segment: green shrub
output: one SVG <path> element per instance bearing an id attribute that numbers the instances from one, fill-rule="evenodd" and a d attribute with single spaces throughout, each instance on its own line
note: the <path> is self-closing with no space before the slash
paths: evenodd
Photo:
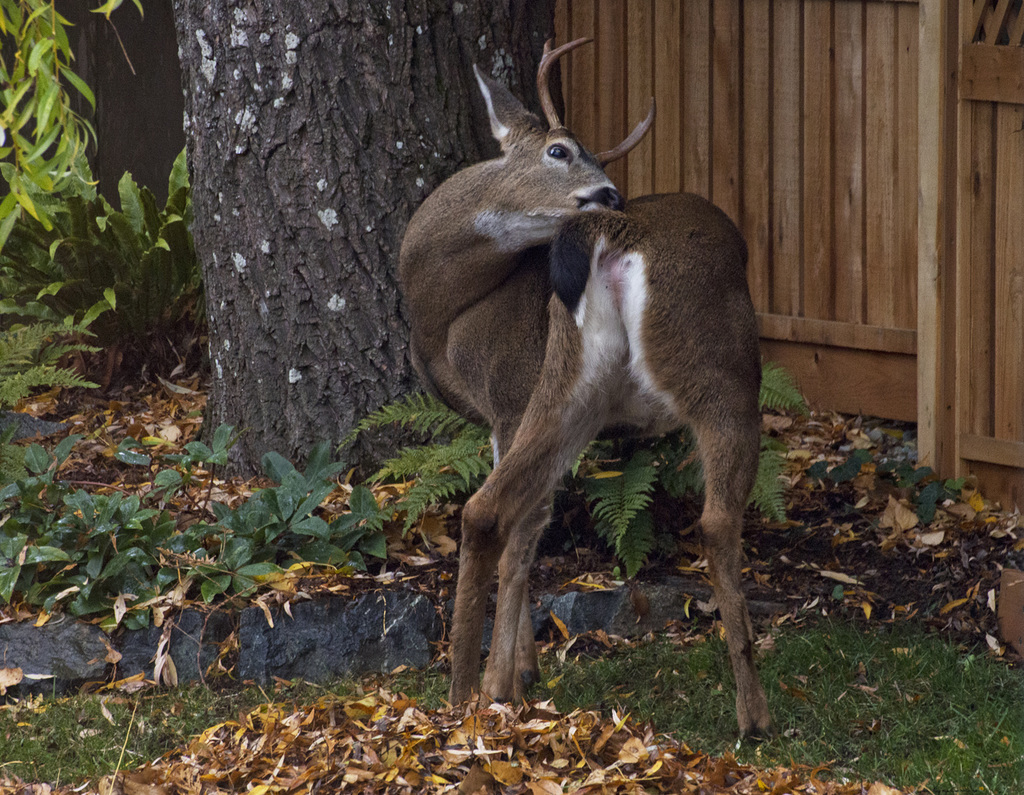
<path id="1" fill-rule="evenodd" d="M 55 476 L 80 437 L 75 435 L 62 441 L 51 454 L 35 443 L 26 450 L 25 463 L 30 475 L 0 489 L 0 508 L 6 519 L 0 526 L 0 600 L 9 603 L 17 592 L 25 602 L 49 612 L 61 609 L 75 616 L 103 616 L 106 629 L 122 622 L 130 628 L 146 627 L 151 617 L 148 602 L 175 587 L 196 588 L 207 602 L 221 595 L 246 595 L 258 588 L 262 578 L 279 575 L 295 559 L 326 564 L 342 569 L 365 568 L 364 555 L 384 556 L 383 516 L 368 488 L 356 487 L 349 497 L 349 511 L 328 522 L 316 514 L 325 497 L 337 487 L 332 478 L 344 465 L 330 460 L 328 442 L 315 446 L 303 473 L 274 452 L 263 458 L 264 473 L 276 484 L 257 492 L 234 509 L 214 502 L 215 521 L 180 526 L 167 507 L 172 500 L 185 501 L 184 486 L 195 483 L 196 468 L 224 465 L 235 436 L 230 425 L 217 429 L 209 445 L 190 441 L 182 455 L 169 456 L 153 475 L 153 488 L 143 496 L 118 493 L 102 495 L 75 488 Z M 114 456 L 124 464 L 152 469 L 153 461 L 134 439 L 125 439 Z"/>
<path id="2" fill-rule="evenodd" d="M 124 357 L 126 367 L 133 368 L 147 362 L 153 364 L 189 342 L 202 322 L 203 300 L 201 277 L 190 232 L 191 214 L 190 189 L 183 151 L 176 159 L 170 175 L 167 204 L 160 210 L 150 189 L 138 186 L 127 172 L 118 185 L 121 210 L 117 212 L 101 195 L 67 194 L 51 214 L 53 221 L 51 228 L 26 215 L 14 225 L 0 256 L 0 289 L 6 297 L 0 301 L 0 314 L 21 320 L 40 319 L 54 323 L 87 321 L 105 306 L 113 310 L 96 317 L 91 326 L 97 345 L 110 353 L 118 350 Z"/>

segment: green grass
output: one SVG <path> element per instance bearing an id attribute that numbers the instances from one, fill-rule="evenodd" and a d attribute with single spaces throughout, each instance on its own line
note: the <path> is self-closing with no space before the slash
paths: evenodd
<path id="1" fill-rule="evenodd" d="M 954 647 L 938 636 L 900 626 L 878 628 L 870 635 L 853 626 L 829 622 L 816 628 L 786 631 L 776 638 L 775 648 L 758 662 L 778 733 L 774 739 L 760 744 L 736 742 L 733 686 L 725 644 L 716 640 L 701 642 L 683 652 L 665 641 L 655 641 L 585 665 L 570 663 L 551 671 L 556 705 L 563 709 L 588 704 L 627 711 L 709 754 L 733 750 L 739 759 L 756 765 L 829 764 L 833 774 L 882 781 L 904 787 L 924 784 L 937 793 L 985 792 L 1016 793 L 1024 790 L 1024 674 L 997 660 Z"/>
<path id="2" fill-rule="evenodd" d="M 734 752 L 740 760 L 765 767 L 795 763 L 829 766 L 832 776 L 878 780 L 904 787 L 925 784 L 932 793 L 1015 793 L 1024 791 L 1024 673 L 988 656 L 953 646 L 942 638 L 904 625 L 875 627 L 870 635 L 853 625 L 826 623 L 819 626 L 785 630 L 759 662 L 779 736 L 762 744 L 736 742 L 733 686 L 724 642 L 711 639 L 683 648 L 660 639 L 621 650 L 599 659 L 572 659 L 560 664 L 552 654 L 542 660 L 543 677 L 553 685 L 537 688 L 536 697 L 553 698 L 560 710 L 618 708 L 706 753 Z M 426 709 L 443 706 L 448 680 L 435 670 L 319 686 L 300 684 L 267 691 L 252 687 L 218 692 L 201 687 L 106 697 L 104 717 L 100 695 L 44 700 L 34 707 L 25 703 L 0 710 L 0 771 L 29 780 L 68 783 L 113 772 L 127 740 L 122 768 L 131 768 L 156 758 L 216 722 L 236 717 L 266 701 L 305 704 L 330 691 L 345 696 L 380 684 L 417 698 Z"/>

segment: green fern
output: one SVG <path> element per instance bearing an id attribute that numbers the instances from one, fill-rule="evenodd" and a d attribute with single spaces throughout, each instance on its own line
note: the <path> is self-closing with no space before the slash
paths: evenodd
<path id="1" fill-rule="evenodd" d="M 68 353 L 93 349 L 86 345 L 66 339 L 83 331 L 80 327 L 67 327 L 49 323 L 38 323 L 0 331 L 0 409 L 7 409 L 39 387 L 65 386 L 70 387 L 94 387 L 94 384 L 85 380 L 72 371 L 58 366 L 60 359 Z"/>
<path id="2" fill-rule="evenodd" d="M 763 446 L 759 456 L 758 472 L 748 502 L 754 505 L 763 516 L 773 522 L 785 522 L 786 516 L 783 485 L 781 479 L 783 471 L 783 457 L 780 451 L 771 446 L 765 446 L 762 439 Z"/>
<path id="3" fill-rule="evenodd" d="M 784 449 L 779 445 L 773 445 L 767 437 L 763 436 L 758 471 L 749 502 L 755 506 L 764 517 L 775 522 L 784 522 L 786 518 L 782 479 Z M 777 363 L 768 362 L 763 364 L 759 402 L 761 409 L 795 411 L 804 415 L 808 414 L 808 408 L 805 400 L 796 385 L 790 373 Z"/>
<path id="4" fill-rule="evenodd" d="M 398 425 L 411 431 L 426 434 L 432 439 L 442 436 L 451 435 L 471 427 L 481 427 L 467 420 L 434 397 L 423 393 L 414 393 L 378 409 L 359 422 L 342 443 L 342 447 L 349 445 L 363 432 L 391 425 Z"/>
<path id="5" fill-rule="evenodd" d="M 636 452 L 625 465 L 620 473 L 610 477 L 588 477 L 583 480 L 583 490 L 591 506 L 591 513 L 597 533 L 612 547 L 617 557 L 626 568 L 628 577 L 635 576 L 654 544 L 653 521 L 649 509 L 659 470 L 654 464 L 655 458 L 653 450 L 643 449 Z"/>
<path id="6" fill-rule="evenodd" d="M 804 415 L 808 414 L 808 408 L 805 400 L 795 383 L 790 373 L 777 363 L 767 362 L 762 365 L 762 377 L 759 396 L 760 409 L 794 411 Z"/>
<path id="7" fill-rule="evenodd" d="M 38 388 L 63 387 L 96 387 L 70 370 L 57 365 L 67 353 L 84 350 L 93 350 L 89 346 L 73 341 L 73 337 L 81 335 L 85 330 L 80 326 L 66 326 L 42 322 L 0 331 L 0 411 L 6 411 Z M 10 442 L 16 429 L 12 426 L 0 434 L 0 486 L 24 478 L 27 474 L 24 465 L 24 450 Z"/>
<path id="8" fill-rule="evenodd" d="M 413 394 L 377 410 L 360 422 L 342 444 L 348 445 L 362 432 L 391 425 L 397 425 L 427 436 L 431 443 L 403 448 L 397 456 L 386 461 L 371 479 L 376 482 L 413 480 L 413 484 L 397 502 L 395 507 L 406 514 L 403 531 L 408 532 L 429 507 L 449 502 L 474 492 L 481 485 L 491 470 L 491 452 L 488 429 L 467 420 L 430 395 Z"/>

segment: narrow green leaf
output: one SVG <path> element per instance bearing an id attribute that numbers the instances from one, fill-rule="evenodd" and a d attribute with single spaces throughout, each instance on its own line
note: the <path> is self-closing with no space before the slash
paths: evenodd
<path id="1" fill-rule="evenodd" d="M 62 72 L 63 76 L 77 89 L 91 106 L 95 111 L 96 105 L 94 94 L 87 84 L 76 74 L 71 69 L 64 69 Z"/>
<path id="2" fill-rule="evenodd" d="M 38 71 L 40 62 L 43 56 L 53 47 L 53 41 L 47 38 L 37 42 L 32 50 L 28 60 L 27 65 L 29 75 L 34 77 Z"/>

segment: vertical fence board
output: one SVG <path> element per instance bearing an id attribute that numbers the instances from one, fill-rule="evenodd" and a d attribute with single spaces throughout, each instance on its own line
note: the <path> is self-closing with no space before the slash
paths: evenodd
<path id="1" fill-rule="evenodd" d="M 654 61 L 653 0 L 630 0 L 627 10 L 627 51 L 625 56 L 627 67 L 627 127 L 630 129 L 647 115 L 650 102 L 654 95 Z M 624 187 L 626 197 L 645 195 L 654 192 L 653 158 L 654 154 L 654 135 L 648 134 L 644 139 L 627 157 L 627 178 Z M 668 107 L 660 112 L 672 112 Z"/>
<path id="2" fill-rule="evenodd" d="M 691 0 L 683 4 L 683 50 L 682 54 L 683 72 L 682 137 L 683 189 L 710 198 L 710 188 L 711 66 L 709 62 L 711 50 L 711 0 Z"/>
<path id="3" fill-rule="evenodd" d="M 740 70 L 742 39 L 740 6 L 730 2 L 717 2 L 713 7 L 711 64 L 712 72 L 711 188 L 711 199 L 732 218 L 738 221 L 741 213 L 741 134 L 740 130 L 742 85 Z"/>
<path id="4" fill-rule="evenodd" d="M 625 120 L 626 98 L 626 0 L 601 0 L 596 18 L 595 45 L 587 45 L 595 48 L 597 77 L 596 96 L 599 108 L 596 121 L 597 127 L 597 138 L 589 143 L 595 147 L 594 151 L 605 151 L 614 147 L 626 137 Z M 605 172 L 616 185 L 625 185 L 626 162 L 621 159 L 608 165 Z"/>
<path id="5" fill-rule="evenodd" d="M 654 176 L 654 187 L 656 192 L 679 191 L 682 186 L 682 169 L 680 145 L 680 125 L 682 110 L 681 94 L 682 66 L 680 59 L 680 26 L 679 3 L 672 0 L 654 0 L 655 59 L 654 64 L 654 93 L 658 109 L 654 127 L 654 144 L 656 152 L 656 166 Z"/>
<path id="6" fill-rule="evenodd" d="M 897 206 L 896 210 L 897 242 L 893 288 L 894 308 L 892 324 L 900 328 L 915 328 L 917 314 L 917 273 L 918 155 L 918 113 L 902 112 L 908 106 L 916 106 L 918 94 L 918 43 L 919 37 L 917 8 L 909 4 L 897 4 L 896 11 L 898 95 L 896 116 L 897 164 L 895 172 L 897 183 Z"/>
<path id="7" fill-rule="evenodd" d="M 1024 440 L 1024 216 L 1024 105 L 999 104 L 995 124 L 997 147 L 995 186 L 995 282 L 997 286 L 995 298 L 995 367 L 994 434 L 997 439 Z"/>
<path id="8" fill-rule="evenodd" d="M 573 20 L 575 5 L 571 6 L 565 2 L 556 3 L 555 16 L 555 44 L 559 45 L 573 39 Z M 559 61 L 560 79 L 564 104 L 564 116 L 566 123 L 571 125 L 574 115 L 573 100 L 571 86 L 573 59 L 571 57 L 564 57 Z"/>
<path id="9" fill-rule="evenodd" d="M 894 36 L 896 11 L 892 4 L 870 3 L 866 7 L 866 44 L 865 53 L 866 75 L 866 167 L 865 171 L 866 221 L 866 322 L 872 325 L 892 325 L 895 313 L 894 276 L 897 247 L 895 176 L 896 89 L 897 83 Z"/>
<path id="10" fill-rule="evenodd" d="M 586 141 L 593 145 L 597 130 L 597 97 L 595 51 L 594 45 L 585 45 L 573 51 L 569 59 L 570 67 L 563 85 L 567 86 L 569 101 L 567 105 L 566 124 Z M 594 0 L 575 0 L 573 7 L 571 30 L 572 39 L 584 37 L 593 38 L 596 32 L 596 9 Z"/>
<path id="11" fill-rule="evenodd" d="M 746 0 L 743 15 L 744 56 L 743 61 L 743 185 L 742 189 L 743 207 L 741 227 L 746 237 L 749 251 L 748 278 L 755 307 L 760 312 L 770 312 L 771 250 L 771 198 L 770 135 L 773 104 L 770 91 L 771 53 L 770 40 L 770 0 Z"/>
<path id="12" fill-rule="evenodd" d="M 992 413 L 993 393 L 993 308 L 995 289 L 993 282 L 994 241 L 991 220 L 994 210 L 994 158 L 991 135 L 976 133 L 990 130 L 993 122 L 993 106 L 988 103 L 969 103 L 961 127 L 959 196 L 961 220 L 958 242 L 960 264 L 957 282 L 960 295 L 958 317 L 958 354 L 960 426 L 963 431 L 989 437 L 994 430 Z"/>
<path id="13" fill-rule="evenodd" d="M 842 2 L 835 6 L 835 120 L 834 197 L 833 204 L 835 219 L 835 320 L 858 323 L 863 321 L 864 217 L 864 9 L 862 4 Z"/>
<path id="14" fill-rule="evenodd" d="M 802 169 L 804 176 L 803 199 L 803 255 L 804 285 L 803 316 L 821 319 L 834 319 L 834 289 L 832 250 L 832 79 L 831 56 L 832 4 L 827 0 L 808 0 L 804 6 L 805 14 L 803 43 L 804 55 L 804 83 L 803 98 L 804 144 Z"/>
<path id="15" fill-rule="evenodd" d="M 801 288 L 800 280 L 802 232 L 801 175 L 801 8 L 799 2 L 776 2 L 773 6 L 773 99 L 772 148 L 773 226 L 772 313 L 799 316 Z"/>

